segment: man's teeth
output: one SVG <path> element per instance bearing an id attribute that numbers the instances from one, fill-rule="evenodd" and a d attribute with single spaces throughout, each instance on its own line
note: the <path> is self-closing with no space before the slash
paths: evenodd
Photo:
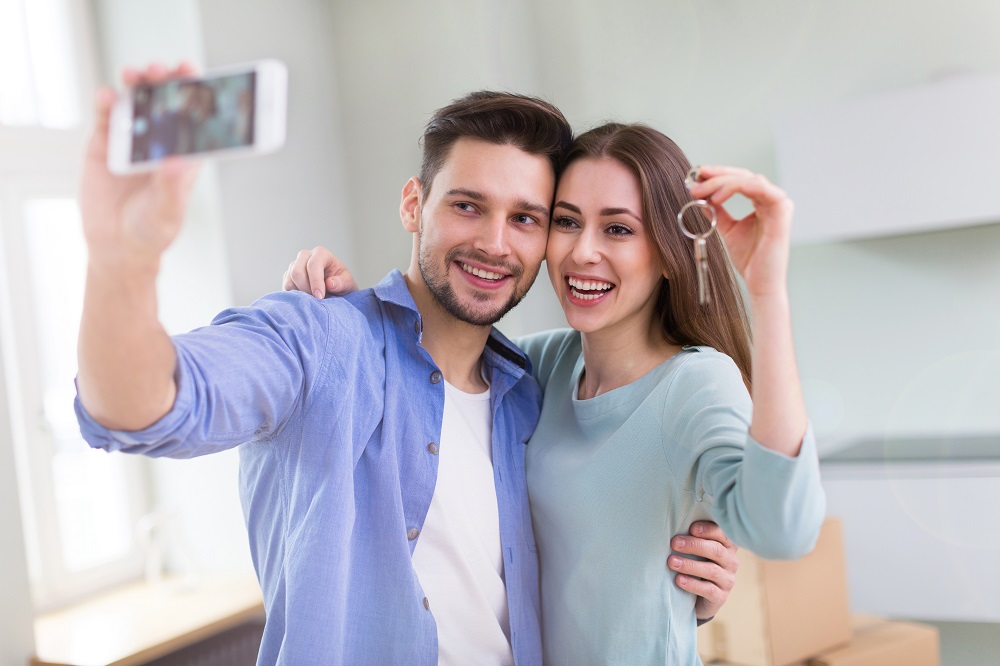
<path id="1" fill-rule="evenodd" d="M 481 278 L 491 280 L 498 280 L 504 277 L 504 275 L 499 273 L 483 270 L 461 262 L 461 267 L 467 272 Z"/>

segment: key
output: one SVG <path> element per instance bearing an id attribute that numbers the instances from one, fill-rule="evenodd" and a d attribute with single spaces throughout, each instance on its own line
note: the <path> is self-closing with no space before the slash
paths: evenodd
<path id="1" fill-rule="evenodd" d="M 709 303 L 708 289 L 709 273 L 707 250 L 707 243 L 705 238 L 700 237 L 695 240 L 695 259 L 697 267 L 699 302 L 702 306 Z"/>
<path id="2" fill-rule="evenodd" d="M 717 220 L 715 209 L 707 200 L 699 199 L 687 203 L 681 209 L 677 216 L 679 226 L 683 234 L 694 241 L 694 255 L 698 285 L 698 297 L 700 305 L 707 305 L 709 301 L 709 266 L 708 261 L 707 238 L 716 230 Z M 690 208 L 706 208 L 710 215 L 710 226 L 706 231 L 699 233 L 692 232 L 684 222 L 684 215 Z"/>

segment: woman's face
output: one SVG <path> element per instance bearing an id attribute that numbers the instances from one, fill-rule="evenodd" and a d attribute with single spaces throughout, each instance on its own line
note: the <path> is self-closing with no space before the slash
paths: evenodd
<path id="1" fill-rule="evenodd" d="M 642 199 L 638 180 L 628 168 L 609 158 L 582 158 L 573 162 L 564 170 L 557 187 L 546 254 L 549 275 L 568 322 L 575 329 L 585 333 L 604 331 L 625 333 L 631 330 L 647 331 L 652 318 L 660 278 L 664 276 L 663 268 L 642 217 Z"/>

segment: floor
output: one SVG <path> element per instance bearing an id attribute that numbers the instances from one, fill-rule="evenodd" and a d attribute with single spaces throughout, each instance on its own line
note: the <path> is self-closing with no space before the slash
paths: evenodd
<path id="1" fill-rule="evenodd" d="M 1000 662 L 1000 624 L 984 623 L 935 622 L 921 621 L 939 628 L 941 643 L 941 666 L 998 666 Z"/>

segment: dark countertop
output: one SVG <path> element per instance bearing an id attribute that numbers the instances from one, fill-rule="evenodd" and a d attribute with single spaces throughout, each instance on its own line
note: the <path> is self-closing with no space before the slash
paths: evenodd
<path id="1" fill-rule="evenodd" d="M 1000 434 L 988 436 L 920 437 L 905 438 L 901 437 L 864 439 L 832 453 L 820 455 L 821 465 L 832 465 L 879 462 L 900 462 L 904 463 L 923 462 L 930 463 L 953 462 L 966 463 L 985 462 L 1000 463 Z"/>

